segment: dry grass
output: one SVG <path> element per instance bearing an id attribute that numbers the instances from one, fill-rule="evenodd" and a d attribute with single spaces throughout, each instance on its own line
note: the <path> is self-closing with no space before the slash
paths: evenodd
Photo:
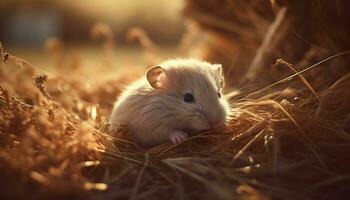
<path id="1" fill-rule="evenodd" d="M 329 68 L 338 59 L 348 56 L 348 52 L 325 58 L 320 62 L 310 66 L 302 65 L 304 70 L 299 69 L 301 64 L 310 61 L 307 56 L 299 62 L 298 68 L 283 60 L 279 60 L 271 67 L 287 69 L 289 75 L 267 86 L 254 91 L 250 87 L 228 93 L 234 114 L 225 132 L 207 132 L 190 138 L 182 144 L 174 145 L 166 144 L 147 149 L 141 148 L 124 138 L 116 138 L 107 133 L 107 119 L 114 101 L 120 92 L 123 85 L 138 77 L 139 73 L 123 75 L 112 80 L 90 84 L 80 76 L 82 70 L 78 65 L 70 70 L 70 76 L 66 76 L 66 71 L 59 70 L 55 75 L 48 74 L 7 52 L 0 46 L 1 62 L 0 73 L 0 199 L 96 199 L 234 199 L 344 199 L 345 194 L 349 198 L 350 166 L 349 156 L 350 152 L 350 74 L 340 70 L 332 78 L 329 74 L 311 73 L 319 68 Z M 110 53 L 105 44 L 106 54 Z"/>
<path id="2" fill-rule="evenodd" d="M 125 198 L 138 199 L 149 198 L 162 199 L 171 197 L 176 199 L 189 198 L 214 198 L 229 199 L 233 196 L 245 199 L 261 198 L 304 199 L 312 197 L 323 197 L 347 194 L 345 181 L 349 181 L 349 169 L 350 137 L 348 133 L 350 126 L 350 90 L 350 75 L 346 74 L 332 85 L 318 92 L 316 97 L 309 83 L 296 89 L 288 87 L 282 90 L 273 87 L 238 97 L 232 97 L 232 105 L 236 111 L 225 133 L 208 132 L 192 137 L 183 144 L 172 146 L 167 144 L 148 149 L 142 149 L 131 142 L 109 136 L 106 130 L 107 126 L 106 119 L 114 100 L 120 91 L 120 86 L 127 81 L 119 79 L 101 83 L 92 87 L 84 87 L 84 80 L 76 76 L 64 77 L 59 74 L 49 77 L 31 65 L 3 51 L 2 56 L 9 55 L 6 64 L 1 65 L 1 93 L 0 100 L 1 124 L 1 149 L 0 153 L 1 165 L 1 195 L 7 198 L 15 196 L 21 199 L 31 193 L 31 198 L 86 198 L 101 197 L 105 199 Z M 292 85 L 300 81 L 296 80 L 286 83 Z"/>

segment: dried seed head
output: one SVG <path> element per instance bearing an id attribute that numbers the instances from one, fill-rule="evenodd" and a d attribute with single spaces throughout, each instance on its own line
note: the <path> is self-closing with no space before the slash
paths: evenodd
<path id="1" fill-rule="evenodd" d="M 36 87 L 41 91 L 45 90 L 44 89 L 44 85 L 48 78 L 47 75 L 43 74 L 39 74 L 41 75 L 36 75 L 34 78 L 34 83 L 35 87 Z"/>
<path id="2" fill-rule="evenodd" d="M 9 56 L 9 54 L 5 52 L 4 48 L 3 47 L 1 41 L 0 44 L 0 55 L 3 63 L 4 63 L 8 60 Z"/>
<path id="3" fill-rule="evenodd" d="M 101 23 L 97 23 L 93 25 L 91 29 L 90 34 L 93 39 L 105 38 L 107 39 L 113 35 L 113 33 L 111 29 L 107 24 Z"/>
<path id="4" fill-rule="evenodd" d="M 7 53 L 3 54 L 3 61 L 4 63 L 8 60 L 9 56 L 9 55 L 10 54 Z"/>

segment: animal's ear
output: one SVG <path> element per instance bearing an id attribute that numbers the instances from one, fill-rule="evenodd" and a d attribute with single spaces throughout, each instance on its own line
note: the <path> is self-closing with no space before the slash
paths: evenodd
<path id="1" fill-rule="evenodd" d="M 149 83 L 152 87 L 156 89 L 163 88 L 164 88 L 165 80 L 166 76 L 165 74 L 165 70 L 160 66 L 154 66 L 147 71 L 146 76 Z"/>
<path id="2" fill-rule="evenodd" d="M 224 75 L 223 69 L 221 64 L 213 64 L 215 75 L 217 85 L 219 89 L 222 89 L 223 88 L 225 84 Z"/>

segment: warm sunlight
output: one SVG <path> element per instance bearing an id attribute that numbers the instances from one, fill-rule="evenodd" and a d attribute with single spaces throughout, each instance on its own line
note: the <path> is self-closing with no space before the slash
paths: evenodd
<path id="1" fill-rule="evenodd" d="M 350 39 L 349 0 L 330 1 L 312 0 L 300 2 L 289 0 L 99 0 L 0 0 L 0 199 L 86 199 L 90 200 L 143 199 L 205 199 L 242 200 L 349 199 L 350 149 Z"/>

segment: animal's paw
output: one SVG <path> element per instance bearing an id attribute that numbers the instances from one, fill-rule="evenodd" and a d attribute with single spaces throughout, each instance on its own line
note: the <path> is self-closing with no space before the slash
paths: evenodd
<path id="1" fill-rule="evenodd" d="M 180 131 L 177 130 L 170 132 L 169 137 L 170 141 L 174 144 L 178 144 L 184 141 L 189 137 L 187 133 Z"/>

